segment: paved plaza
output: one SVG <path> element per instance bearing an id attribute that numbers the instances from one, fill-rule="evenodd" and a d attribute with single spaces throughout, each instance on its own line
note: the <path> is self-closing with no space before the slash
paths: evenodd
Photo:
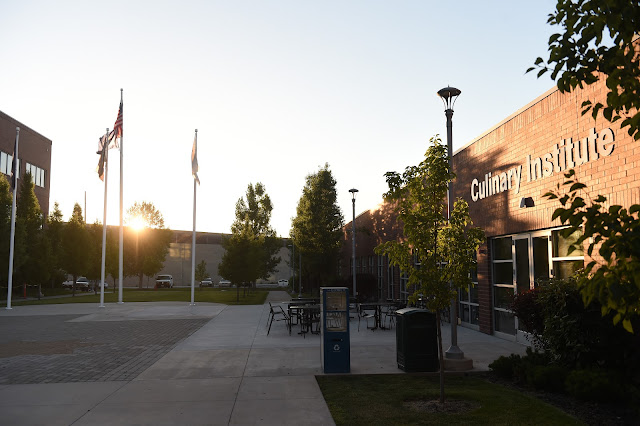
<path id="1" fill-rule="evenodd" d="M 233 306 L 205 303 L 194 306 L 179 302 L 111 304 L 101 309 L 94 304 L 76 304 L 20 306 L 0 311 L 0 407 L 4 424 L 21 425 L 54 425 L 161 424 L 218 425 L 284 424 L 331 425 L 333 421 L 314 376 L 321 375 L 320 335 L 308 334 L 303 338 L 295 327 L 291 336 L 282 322 L 275 322 L 267 336 L 268 303 L 262 306 Z M 396 364 L 395 330 L 357 330 L 357 319 L 351 323 L 351 374 L 401 373 Z M 525 352 L 524 346 L 463 328 L 458 328 L 459 347 L 474 361 L 474 371 L 484 371 L 492 360 L 504 354 Z M 286 292 L 270 292 L 268 301 L 278 303 L 290 299 Z M 445 343 L 448 339 L 448 326 L 443 329 Z"/>

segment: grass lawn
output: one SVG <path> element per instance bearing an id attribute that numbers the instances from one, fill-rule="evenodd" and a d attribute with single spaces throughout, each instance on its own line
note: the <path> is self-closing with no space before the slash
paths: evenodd
<path id="1" fill-rule="evenodd" d="M 269 290 L 253 290 L 245 295 L 242 288 L 239 292 L 239 300 L 237 301 L 236 289 L 196 288 L 194 297 L 196 303 L 209 302 L 233 305 L 247 305 L 264 304 Z M 176 301 L 191 302 L 191 288 L 157 289 L 136 289 L 124 288 L 123 293 L 123 301 L 128 302 L 145 302 Z M 46 298 L 39 300 L 21 300 L 17 297 L 12 298 L 12 305 L 62 304 L 67 303 L 100 303 L 100 294 L 81 292 L 76 292 L 75 297 Z M 104 299 L 105 303 L 114 303 L 118 301 L 117 289 L 116 292 L 109 291 L 105 292 Z M 70 295 L 71 291 L 66 290 L 66 294 Z M 46 289 L 42 290 L 47 294 Z"/>
<path id="2" fill-rule="evenodd" d="M 429 413 L 419 412 L 403 405 L 405 401 L 428 400 L 437 400 L 439 396 L 439 380 L 437 376 L 402 374 L 400 375 L 386 375 L 320 376 L 316 377 L 334 420 L 337 425 L 442 425 L 465 424 L 508 425 L 573 425 L 582 423 L 558 409 L 539 400 L 503 386 L 490 383 L 477 376 L 445 377 L 445 394 L 447 400 L 461 400 L 470 402 L 476 407 L 463 414 Z"/>

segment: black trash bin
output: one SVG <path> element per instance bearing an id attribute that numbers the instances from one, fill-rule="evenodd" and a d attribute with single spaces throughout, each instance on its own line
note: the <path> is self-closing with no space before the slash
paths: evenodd
<path id="1" fill-rule="evenodd" d="M 428 310 L 415 308 L 404 308 L 396 312 L 397 325 L 396 329 L 397 359 L 398 368 L 408 372 L 431 372 L 439 370 L 437 331 L 436 315 Z"/>

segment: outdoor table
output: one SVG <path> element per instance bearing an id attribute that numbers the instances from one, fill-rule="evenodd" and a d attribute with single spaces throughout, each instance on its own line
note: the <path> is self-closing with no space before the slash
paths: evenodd
<path id="1" fill-rule="evenodd" d="M 382 308 L 385 307 L 394 306 L 397 304 L 390 302 L 366 302 L 364 303 L 360 303 L 360 309 L 374 310 L 374 327 L 370 328 L 373 330 L 380 328 L 383 329 L 387 329 L 382 322 L 382 313 L 383 315 Z"/>
<path id="2" fill-rule="evenodd" d="M 290 304 L 289 309 L 290 317 L 293 318 L 294 316 L 298 319 L 301 326 L 301 330 L 298 334 L 306 335 L 306 333 L 310 332 L 314 334 L 318 334 L 318 331 L 313 331 L 313 322 L 319 322 L 320 306 L 315 304 Z"/>

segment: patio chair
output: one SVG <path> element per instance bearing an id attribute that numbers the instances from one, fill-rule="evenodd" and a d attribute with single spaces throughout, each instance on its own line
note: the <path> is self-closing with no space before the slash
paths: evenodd
<path id="1" fill-rule="evenodd" d="M 268 331 L 267 335 L 269 335 L 271 327 L 273 321 L 285 321 L 290 336 L 291 334 L 291 320 L 289 316 L 283 309 L 281 306 L 273 306 L 269 301 L 270 310 L 268 318 Z"/>
<path id="2" fill-rule="evenodd" d="M 358 308 L 358 332 L 360 329 L 360 322 L 363 318 L 364 319 L 366 323 L 366 327 L 369 328 L 368 324 L 368 320 L 372 318 L 373 318 L 375 322 L 375 307 L 371 308 L 361 304 Z M 374 330 L 374 328 L 370 329 Z"/>
<path id="3" fill-rule="evenodd" d="M 398 309 L 395 305 L 389 304 L 391 305 L 386 306 L 383 311 L 382 313 L 384 317 L 383 320 L 383 324 L 386 328 L 391 329 L 393 324 L 395 323 L 396 311 Z M 388 319 L 388 326 L 386 325 L 387 321 Z"/>

